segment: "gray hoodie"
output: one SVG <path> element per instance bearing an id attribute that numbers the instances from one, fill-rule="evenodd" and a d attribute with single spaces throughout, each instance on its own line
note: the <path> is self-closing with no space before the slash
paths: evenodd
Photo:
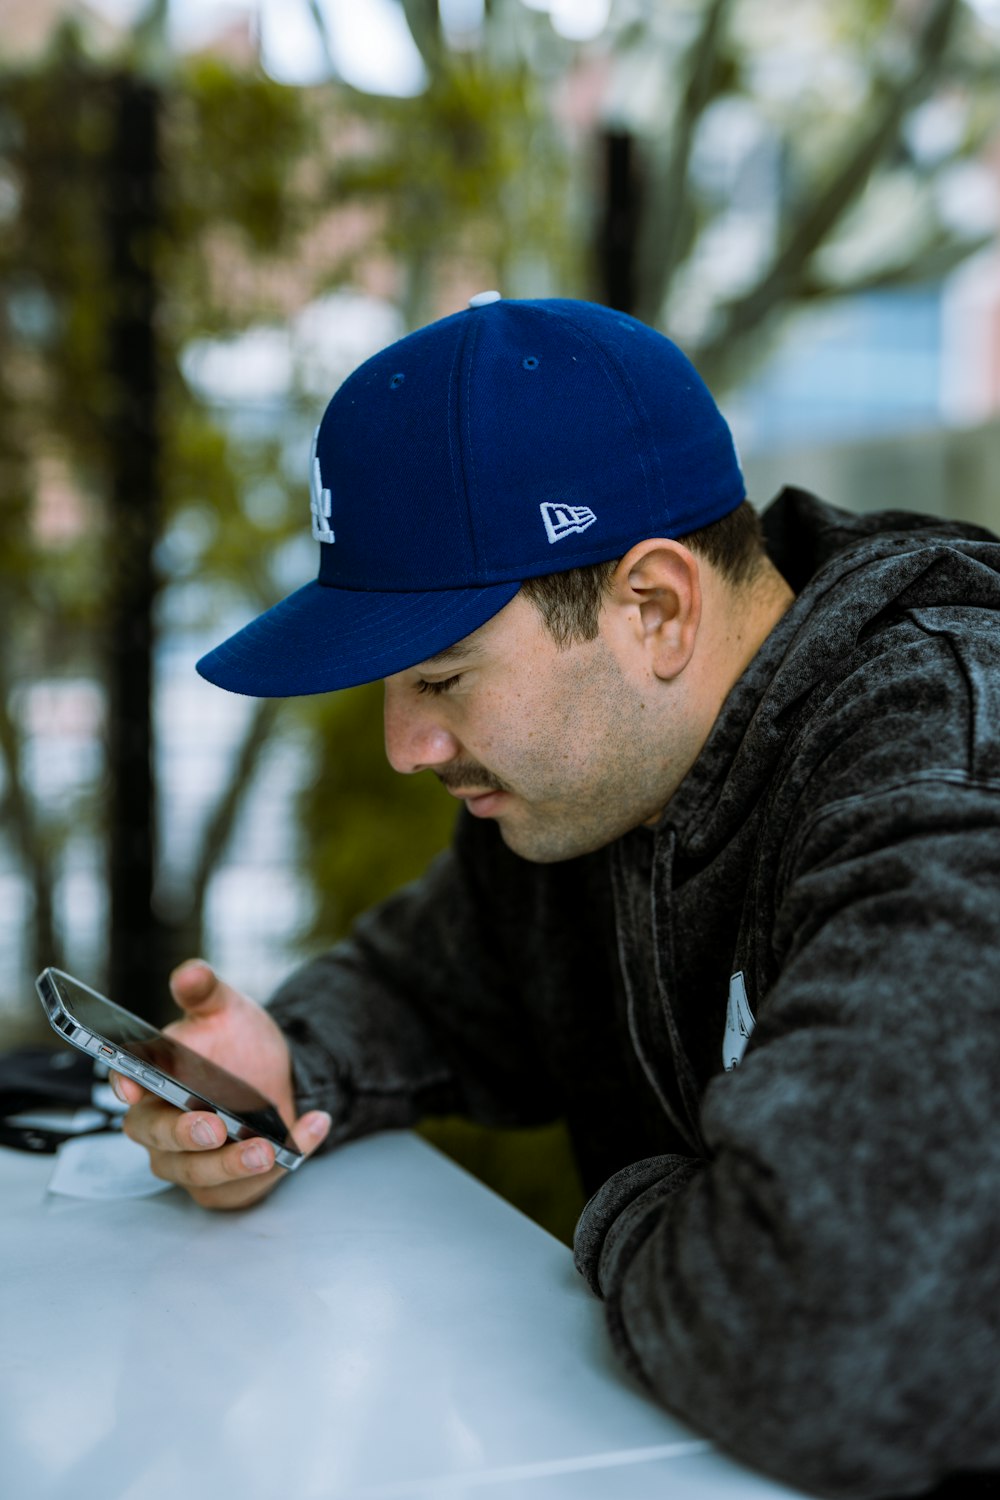
<path id="1" fill-rule="evenodd" d="M 620 1356 L 668 1407 L 746 1462 L 820 1495 L 867 1497 L 921 1493 L 956 1472 L 1000 1470 L 1000 543 L 983 530 L 897 512 L 856 518 L 788 489 L 764 515 L 769 553 L 798 596 L 727 698 L 707 743 L 654 830 L 638 829 L 604 851 L 557 865 L 531 865 L 506 850 L 493 824 L 461 818 L 453 847 L 423 878 L 360 921 L 352 939 L 292 976 L 271 1004 L 292 1046 L 300 1104 L 334 1114 L 333 1141 L 456 1110 L 495 1125 L 567 1119 L 589 1199 L 576 1233 L 577 1264 L 605 1305 Z"/>

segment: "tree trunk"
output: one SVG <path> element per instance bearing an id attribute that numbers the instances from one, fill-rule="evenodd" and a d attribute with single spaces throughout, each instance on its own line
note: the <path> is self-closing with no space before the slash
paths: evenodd
<path id="1" fill-rule="evenodd" d="M 639 168 L 635 138 L 626 132 L 609 131 L 600 138 L 603 154 L 603 191 L 596 249 L 598 290 L 597 300 L 617 310 L 632 314 L 637 310 L 637 257 L 641 204 Z"/>
<path id="2" fill-rule="evenodd" d="M 110 990 L 119 1002 L 148 1015 L 155 1015 L 165 999 L 162 931 L 152 905 L 156 850 L 156 795 L 152 708 L 154 608 L 156 585 L 154 550 L 161 523 L 159 392 L 156 324 L 158 293 L 155 266 L 156 236 L 161 229 L 157 91 L 150 83 L 122 74 L 111 79 L 110 139 L 105 180 L 104 214 L 109 270 L 107 428 L 109 467 L 107 657 L 109 708 L 108 750 L 109 804 Z"/>

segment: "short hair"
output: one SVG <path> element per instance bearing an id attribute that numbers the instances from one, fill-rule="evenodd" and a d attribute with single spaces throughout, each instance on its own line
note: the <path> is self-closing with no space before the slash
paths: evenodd
<path id="1" fill-rule="evenodd" d="M 538 610 L 547 629 L 560 648 L 595 639 L 598 633 L 600 611 L 610 592 L 611 580 L 620 560 L 614 559 L 601 563 L 526 579 L 522 584 L 522 591 Z M 765 555 L 760 519 L 751 503 L 745 499 L 738 507 L 720 520 L 678 539 L 691 550 L 711 563 L 732 586 L 739 587 L 752 582 Z"/>

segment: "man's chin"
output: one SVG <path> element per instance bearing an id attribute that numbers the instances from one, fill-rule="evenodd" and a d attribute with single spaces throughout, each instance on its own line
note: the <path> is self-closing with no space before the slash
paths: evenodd
<path id="1" fill-rule="evenodd" d="M 552 829 L 542 830 L 518 826 L 516 821 L 500 816 L 496 820 L 501 839 L 511 851 L 528 862 L 544 864 L 561 862 L 593 852 L 611 839 L 589 843 L 576 833 Z"/>

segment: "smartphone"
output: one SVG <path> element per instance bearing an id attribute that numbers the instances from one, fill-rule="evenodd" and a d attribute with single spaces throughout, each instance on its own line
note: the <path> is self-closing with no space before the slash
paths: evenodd
<path id="1" fill-rule="evenodd" d="M 264 1138 L 273 1145 L 279 1165 L 294 1171 L 304 1159 L 293 1142 L 274 1104 L 249 1084 L 58 969 L 47 968 L 36 978 L 36 988 L 52 1028 L 69 1043 L 182 1110 L 210 1110 L 223 1119 L 230 1139 Z"/>

